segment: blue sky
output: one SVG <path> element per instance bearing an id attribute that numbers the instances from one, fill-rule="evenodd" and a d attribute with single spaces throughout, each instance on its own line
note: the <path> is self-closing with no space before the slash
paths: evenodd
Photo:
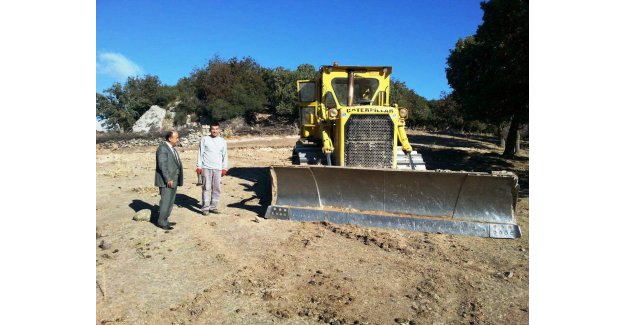
<path id="1" fill-rule="evenodd" d="M 245 1 L 239 0 L 213 1 L 122 1 L 99 0 L 96 4 L 96 92 L 101 92 L 117 81 L 124 83 L 128 75 L 157 75 L 164 84 L 173 85 L 181 78 L 189 75 L 194 68 L 201 68 L 216 54 L 223 58 L 251 56 L 262 66 L 273 68 L 280 66 L 294 70 L 299 64 L 308 63 L 318 67 L 336 61 L 343 65 L 393 65 L 393 76 L 402 81 L 419 94 L 429 99 L 439 98 L 441 91 L 449 91 L 444 69 L 446 58 L 458 39 L 474 34 L 482 19 L 479 0 L 379 1 L 318 0 L 314 1 Z"/>

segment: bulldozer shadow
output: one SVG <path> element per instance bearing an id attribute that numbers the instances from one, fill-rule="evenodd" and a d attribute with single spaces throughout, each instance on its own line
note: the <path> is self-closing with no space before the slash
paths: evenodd
<path id="1" fill-rule="evenodd" d="M 234 167 L 228 170 L 228 176 L 234 177 L 248 181 L 253 182 L 253 184 L 239 183 L 245 187 L 244 191 L 249 192 L 253 192 L 254 196 L 250 198 L 245 198 L 238 202 L 229 204 L 226 206 L 233 208 L 244 209 L 255 213 L 260 217 L 264 217 L 267 209 L 271 201 L 271 181 L 269 167 Z M 258 204 L 251 204 L 249 203 L 258 198 Z"/>
<path id="2" fill-rule="evenodd" d="M 520 197 L 529 197 L 529 171 L 517 168 L 513 163 L 511 159 L 507 159 L 501 156 L 501 154 L 490 152 L 469 151 L 461 149 L 446 148 L 444 149 L 433 148 L 417 145 L 417 150 L 422 156 L 428 170 L 435 170 L 440 169 L 445 170 L 479 172 L 506 171 L 514 172 L 519 178 L 518 182 L 520 187 L 519 192 Z M 527 161 L 528 157 L 518 157 L 514 160 L 521 161 Z"/>
<path id="3" fill-rule="evenodd" d="M 432 132 L 435 135 L 417 134 L 412 134 L 408 135 L 409 142 L 424 145 L 435 145 L 447 147 L 468 147 L 480 149 L 492 149 L 492 147 L 485 144 L 497 145 L 497 138 L 488 136 L 469 135 L 449 133 L 439 132 L 438 133 Z M 443 137 L 446 135 L 451 137 Z"/>
<path id="4" fill-rule="evenodd" d="M 439 132 L 430 131 L 429 134 L 410 134 L 408 135 L 409 142 L 424 145 L 435 145 L 449 147 L 466 147 L 491 150 L 495 147 L 499 147 L 499 138 L 496 136 L 452 132 L 438 131 Z M 529 142 L 526 140 L 521 140 L 520 145 L 521 149 L 527 150 L 529 147 Z"/>

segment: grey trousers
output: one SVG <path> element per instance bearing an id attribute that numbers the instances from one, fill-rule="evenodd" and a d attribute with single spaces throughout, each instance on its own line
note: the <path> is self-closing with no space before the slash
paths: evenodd
<path id="1" fill-rule="evenodd" d="M 162 226 L 166 226 L 174 204 L 177 188 L 177 186 L 172 188 L 164 187 L 159 187 L 160 192 L 159 213 L 157 224 Z"/>
<path id="2" fill-rule="evenodd" d="M 220 198 L 220 190 L 221 170 L 216 169 L 212 169 L 202 168 L 202 173 L 201 173 L 203 185 L 202 186 L 202 211 L 214 210 L 216 209 Z"/>

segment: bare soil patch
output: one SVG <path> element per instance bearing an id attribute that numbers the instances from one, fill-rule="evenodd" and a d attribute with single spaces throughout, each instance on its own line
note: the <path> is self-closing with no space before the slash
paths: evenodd
<path id="1" fill-rule="evenodd" d="M 521 159 L 509 160 L 499 157 L 501 150 L 493 139 L 413 132 L 410 138 L 431 169 L 470 170 L 475 171 L 510 170 L 519 173 L 523 194 L 517 206 L 517 219 L 524 235 L 518 240 L 502 240 L 319 223 L 305 223 L 262 219 L 270 199 L 269 165 L 290 165 L 291 150 L 297 138 L 292 136 L 251 137 L 228 140 L 231 165 L 230 174 L 223 179 L 222 214 L 206 217 L 199 213 L 201 194 L 193 171 L 197 152 L 195 147 L 185 147 L 179 151 L 185 170 L 185 185 L 179 188 L 171 219 L 179 224 L 167 233 L 150 223 L 131 220 L 137 211 L 150 208 L 155 214 L 159 198 L 153 186 L 156 147 L 140 147 L 96 150 L 97 191 L 96 268 L 97 324 L 317 324 L 528 324 L 529 240 L 529 192 L 528 151 L 522 150 Z"/>

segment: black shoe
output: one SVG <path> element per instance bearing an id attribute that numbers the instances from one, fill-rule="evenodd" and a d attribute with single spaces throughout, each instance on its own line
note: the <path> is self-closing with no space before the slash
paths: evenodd
<path id="1" fill-rule="evenodd" d="M 174 228 L 169 225 L 161 226 L 163 225 L 155 225 L 158 227 L 165 230 L 173 230 Z"/>
<path id="2" fill-rule="evenodd" d="M 168 225 L 170 226 L 174 226 L 178 223 L 174 222 L 168 222 Z"/>

